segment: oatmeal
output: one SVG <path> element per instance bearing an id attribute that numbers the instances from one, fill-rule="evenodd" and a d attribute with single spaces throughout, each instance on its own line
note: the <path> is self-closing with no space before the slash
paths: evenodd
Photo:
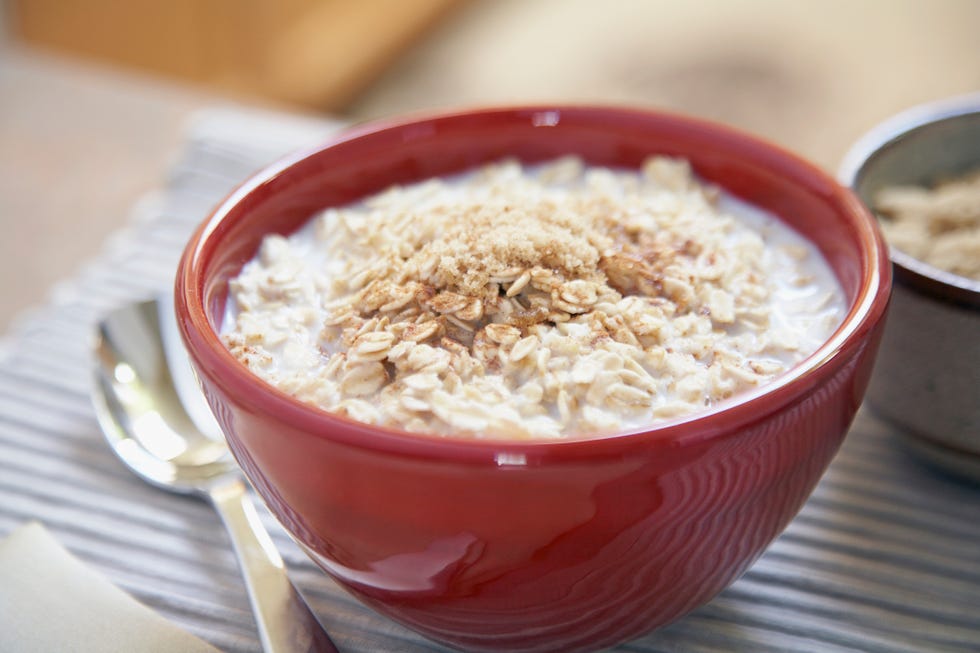
<path id="1" fill-rule="evenodd" d="M 980 280 L 980 169 L 959 178 L 943 183 L 932 189 L 916 186 L 895 186 L 884 189 L 875 197 L 874 208 L 881 218 L 882 229 L 891 245 L 911 256 L 935 267 L 971 279 Z"/>
<path id="2" fill-rule="evenodd" d="M 267 236 L 258 254 L 233 281 L 223 338 L 230 351 L 261 378 L 302 400 L 361 421 L 432 434 L 512 439 L 572 437 L 634 429 L 697 411 L 770 380 L 817 349 L 843 319 L 841 290 L 818 252 L 777 220 L 696 179 L 686 161 L 654 156 L 638 172 L 591 167 L 572 157 L 530 167 L 506 160 L 460 176 L 395 187 L 350 206 L 328 209 L 291 237 Z"/>

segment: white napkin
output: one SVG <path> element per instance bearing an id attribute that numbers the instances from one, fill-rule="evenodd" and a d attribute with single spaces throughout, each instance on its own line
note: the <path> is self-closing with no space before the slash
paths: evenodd
<path id="1" fill-rule="evenodd" d="M 104 577 L 89 568 L 63 548 L 41 524 L 34 522 L 21 527 L 0 543 L 0 651 L 7 653 L 35 653 L 43 651 L 70 651 L 80 653 L 130 653 L 137 651 L 144 653 L 218 653 L 217 649 L 175 626 L 135 600 Z"/>

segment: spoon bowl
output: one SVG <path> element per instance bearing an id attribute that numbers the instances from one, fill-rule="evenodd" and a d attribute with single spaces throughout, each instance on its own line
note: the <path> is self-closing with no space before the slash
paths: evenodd
<path id="1" fill-rule="evenodd" d="M 286 576 L 284 564 L 251 503 L 240 471 L 204 401 L 178 339 L 171 302 L 147 301 L 122 307 L 106 316 L 98 325 L 95 376 L 92 395 L 98 421 L 113 452 L 136 475 L 156 487 L 179 494 L 199 496 L 211 502 L 228 528 L 244 577 L 265 652 L 336 651 L 324 630 Z"/>
<path id="2" fill-rule="evenodd" d="M 107 316 L 99 325 L 95 397 L 100 425 L 113 451 L 134 473 L 155 486 L 179 493 L 206 496 L 209 488 L 239 476 L 238 468 L 212 419 L 199 426 L 186 407 L 176 387 L 178 375 L 170 368 L 177 368 L 168 359 L 161 322 L 161 303 L 145 302 L 124 307 Z"/>

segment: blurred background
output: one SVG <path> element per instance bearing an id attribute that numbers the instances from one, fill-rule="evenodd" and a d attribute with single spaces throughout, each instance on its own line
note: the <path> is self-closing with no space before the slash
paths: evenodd
<path id="1" fill-rule="evenodd" d="M 98 253 L 107 235 L 124 224 L 135 201 L 166 182 L 167 168 L 181 148 L 183 126 L 199 110 L 228 103 L 290 115 L 358 121 L 423 109 L 536 101 L 602 102 L 664 108 L 728 123 L 780 143 L 833 172 L 851 143 L 876 123 L 913 104 L 980 90 L 980 2 L 973 0 L 713 0 L 682 2 L 671 0 L 187 0 L 0 0 L 0 279 L 0 334 L 17 311 L 41 301 L 50 286 Z"/>

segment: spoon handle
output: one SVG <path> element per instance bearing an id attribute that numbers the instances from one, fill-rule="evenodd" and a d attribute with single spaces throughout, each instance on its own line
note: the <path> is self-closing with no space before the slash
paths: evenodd
<path id="1" fill-rule="evenodd" d="M 259 519 L 254 506 L 246 494 L 244 482 L 238 478 L 215 486 L 208 491 L 209 498 L 220 516 L 231 538 L 246 584 L 263 648 L 266 653 L 322 652 L 333 653 L 337 650 L 306 603 L 289 580 L 281 557 Z"/>

